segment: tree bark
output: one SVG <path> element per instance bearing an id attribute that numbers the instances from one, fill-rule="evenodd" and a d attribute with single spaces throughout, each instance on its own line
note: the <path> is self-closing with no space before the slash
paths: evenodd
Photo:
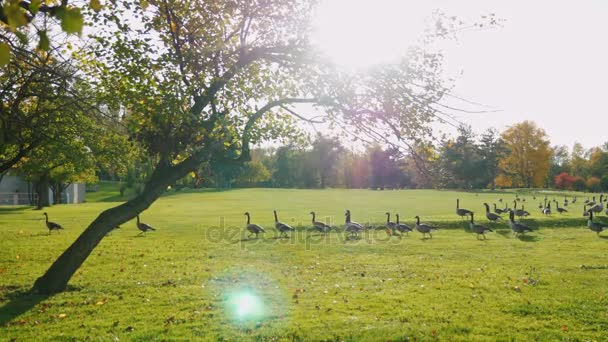
<path id="1" fill-rule="evenodd" d="M 51 266 L 44 275 L 36 280 L 31 291 L 40 294 L 51 294 L 61 292 L 65 290 L 70 279 L 108 232 L 115 227 L 133 218 L 148 207 L 165 192 L 167 186 L 186 175 L 189 171 L 193 170 L 197 160 L 192 157 L 175 166 L 157 166 L 151 178 L 140 195 L 129 201 L 101 213 L 76 240 Z"/>
<path id="2" fill-rule="evenodd" d="M 37 209 L 39 210 L 50 205 L 48 193 L 49 185 L 50 181 L 49 179 L 49 175 L 46 173 L 41 176 L 39 180 L 36 184 L 37 202 Z"/>

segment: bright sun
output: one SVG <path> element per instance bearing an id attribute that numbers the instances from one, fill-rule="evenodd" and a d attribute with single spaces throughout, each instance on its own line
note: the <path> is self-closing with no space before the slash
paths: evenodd
<path id="1" fill-rule="evenodd" d="M 375 64 L 394 61 L 405 53 L 408 47 L 415 43 L 421 36 L 425 27 L 425 21 L 430 15 L 432 10 L 427 1 L 381 0 L 323 0 L 320 7 L 316 18 L 314 39 L 325 55 L 335 63 L 347 68 L 358 68 L 367 67 Z"/>

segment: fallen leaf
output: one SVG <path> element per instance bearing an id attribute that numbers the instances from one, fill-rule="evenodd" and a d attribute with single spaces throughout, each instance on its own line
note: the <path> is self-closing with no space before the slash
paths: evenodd
<path id="1" fill-rule="evenodd" d="M 58 318 L 62 319 L 66 317 L 67 317 L 67 315 L 63 313 L 62 313 L 58 315 Z"/>

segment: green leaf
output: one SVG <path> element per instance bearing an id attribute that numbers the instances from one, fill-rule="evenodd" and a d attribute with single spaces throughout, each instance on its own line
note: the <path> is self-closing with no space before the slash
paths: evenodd
<path id="1" fill-rule="evenodd" d="M 23 26 L 27 24 L 27 19 L 22 9 L 17 1 L 5 3 L 3 7 L 3 11 L 7 19 L 8 23 L 11 28 L 17 28 Z"/>
<path id="2" fill-rule="evenodd" d="M 90 6 L 94 11 L 99 12 L 102 8 L 102 6 L 99 0 L 90 0 Z"/>
<path id="3" fill-rule="evenodd" d="M 21 43 L 25 45 L 26 44 L 28 43 L 28 38 L 26 34 L 20 31 L 15 31 L 15 35 L 17 36 Z"/>
<path id="4" fill-rule="evenodd" d="M 39 40 L 38 49 L 45 51 L 48 51 L 49 49 L 49 39 L 47 35 L 47 31 L 45 30 L 41 31 L 39 31 Z"/>
<path id="5" fill-rule="evenodd" d="M 67 8 L 63 14 L 61 26 L 63 30 L 67 33 L 75 33 L 79 34 L 81 33 L 84 21 L 81 13 L 79 8 Z"/>
<path id="6" fill-rule="evenodd" d="M 2 67 L 9 63 L 11 56 L 10 46 L 6 43 L 0 43 L 0 67 Z"/>
<path id="7" fill-rule="evenodd" d="M 39 9 L 41 4 L 41 0 L 32 0 L 30 3 L 29 7 L 29 11 L 34 15 L 36 15 Z"/>

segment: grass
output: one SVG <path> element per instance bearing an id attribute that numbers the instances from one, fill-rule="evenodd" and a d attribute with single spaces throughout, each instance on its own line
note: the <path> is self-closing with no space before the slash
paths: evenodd
<path id="1" fill-rule="evenodd" d="M 338 341 L 361 340 L 551 340 L 604 340 L 608 339 L 608 262 L 606 255 L 608 240 L 589 231 L 582 216 L 582 203 L 567 208 L 573 212 L 563 216 L 541 217 L 530 194 L 520 193 L 527 198 L 526 208 L 534 214 L 527 222 L 539 228 L 525 238 L 515 239 L 505 223 L 500 223 L 486 241 L 479 241 L 454 214 L 455 198 L 461 198 L 461 206 L 478 212 L 477 222 L 486 223 L 482 203 L 514 199 L 514 193 L 432 191 L 306 190 L 256 189 L 173 193 L 158 200 L 141 218 L 159 230 L 141 238 L 132 221 L 105 238 L 73 278 L 69 291 L 50 297 L 24 295 L 33 282 L 102 210 L 118 204 L 109 201 L 113 185 L 107 184 L 94 196 L 87 194 L 88 204 L 55 206 L 47 209 L 51 220 L 63 224 L 66 230 L 48 237 L 41 212 L 25 207 L 0 207 L 0 340 L 115 340 L 315 340 Z M 361 240 L 349 240 L 339 231 L 324 237 L 308 230 L 311 209 L 318 212 L 318 218 L 341 226 L 345 208 L 351 209 L 355 221 L 381 226 L 387 211 L 401 213 L 401 220 L 412 224 L 414 214 L 440 227 L 431 239 L 423 240 L 417 232 L 402 237 L 388 236 L 383 229 L 369 230 Z M 258 240 L 249 240 L 243 230 L 245 209 L 252 213 L 252 221 L 267 227 L 267 234 Z M 299 228 L 289 239 L 275 239 L 272 212 L 276 207 L 281 220 Z M 236 307 L 235 296 L 248 294 Z"/>

